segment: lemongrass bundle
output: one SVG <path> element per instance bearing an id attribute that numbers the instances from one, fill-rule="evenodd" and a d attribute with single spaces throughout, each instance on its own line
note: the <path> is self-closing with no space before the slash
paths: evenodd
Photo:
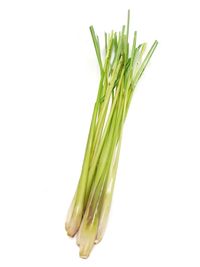
<path id="1" fill-rule="evenodd" d="M 77 243 L 80 248 L 80 257 L 84 258 L 88 257 L 95 243 L 98 243 L 102 239 L 106 226 L 110 209 L 117 170 L 121 144 L 123 128 L 131 101 L 134 90 L 146 67 L 158 43 L 156 40 L 146 54 L 146 42 L 137 46 L 137 32 L 134 32 L 132 43 L 129 45 L 129 30 L 130 12 L 128 11 L 127 27 L 123 26 L 121 31 L 118 33 L 112 31 L 109 35 L 105 34 L 105 56 L 103 61 L 98 37 L 95 33 L 93 26 L 90 27 L 90 30 L 95 49 L 100 71 L 100 79 L 97 97 L 94 107 L 85 153 L 82 169 L 77 189 L 69 209 L 65 227 L 68 235 L 72 237 L 77 234 Z"/>

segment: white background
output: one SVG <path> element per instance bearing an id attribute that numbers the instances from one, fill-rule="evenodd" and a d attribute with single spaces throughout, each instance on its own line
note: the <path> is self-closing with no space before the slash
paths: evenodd
<path id="1" fill-rule="evenodd" d="M 16 266 L 27 267 L 43 266 L 76 267 L 80 266 L 97 267 L 104 266 L 169 267 L 200 267 L 200 85 L 199 62 L 200 58 L 199 1 L 170 0 L 166 1 L 155 0 L 89 1 L 53 1 L 49 0 L 19 1 L 0 0 L 0 267 Z M 157 38 L 159 45 L 135 93 L 125 128 L 113 204 L 107 231 L 102 243 L 95 247 L 90 258 L 86 260 L 79 259 L 76 243 L 67 237 L 64 228 L 65 217 L 79 178 L 83 155 L 99 78 L 96 58 L 88 28 L 92 23 L 102 39 L 104 31 L 119 30 L 125 22 L 128 8 L 131 8 L 131 29 L 138 30 L 139 42 L 146 41 L 150 44 Z"/>

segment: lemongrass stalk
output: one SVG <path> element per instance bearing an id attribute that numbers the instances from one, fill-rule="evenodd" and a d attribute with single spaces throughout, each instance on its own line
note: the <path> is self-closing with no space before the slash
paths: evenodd
<path id="1" fill-rule="evenodd" d="M 98 206 L 96 203 L 95 199 L 99 201 L 101 194 L 96 191 L 102 183 L 102 179 L 103 171 L 105 174 L 110 167 L 110 162 L 112 159 L 118 136 L 119 127 L 120 119 L 123 109 L 119 107 L 122 102 L 122 91 L 120 87 L 119 90 L 121 94 L 120 97 L 118 111 L 114 113 L 114 117 L 116 117 L 112 119 L 112 124 L 109 133 L 108 137 L 105 141 L 104 148 L 102 151 L 98 164 L 94 182 L 93 183 L 87 207 L 81 225 L 77 239 L 77 242 L 80 246 L 80 255 L 84 255 L 85 258 L 89 254 L 92 248 L 91 242 L 94 238 L 94 228 L 88 228 L 87 226 L 88 220 L 94 222 L 98 221 L 97 214 Z M 85 230 L 89 237 L 89 241 L 85 242 Z M 100 189 L 102 193 L 103 184 Z"/>
<path id="2" fill-rule="evenodd" d="M 158 44 L 158 41 L 156 40 L 151 47 L 149 51 L 145 57 L 145 58 L 140 66 L 140 67 L 137 71 L 135 75 L 132 79 L 131 88 L 130 92 L 126 109 L 126 113 L 125 117 L 127 116 L 128 110 L 132 99 L 133 93 L 135 89 L 137 84 L 143 73 L 151 58 Z"/>
<path id="3" fill-rule="evenodd" d="M 94 238 L 93 242 L 94 243 L 96 236 L 94 237 L 94 230 L 95 228 L 97 232 L 96 223 L 98 219 L 97 213 L 98 209 L 98 205 L 101 194 L 102 190 L 103 192 L 103 187 L 105 179 L 105 175 L 107 175 L 107 170 L 109 167 L 109 162 L 110 158 L 109 157 L 108 162 L 104 163 L 104 175 L 102 172 L 101 177 L 101 179 L 95 179 L 95 181 L 92 186 L 87 205 L 81 224 L 81 226 L 78 233 L 77 239 L 77 243 L 80 247 L 80 251 L 84 250 L 84 255 L 86 252 L 89 254 L 92 248 L 90 240 Z M 115 127 L 114 123 L 113 123 L 110 130 L 109 135 L 111 138 L 114 133 Z M 111 139 L 106 139 L 105 148 L 106 149 L 111 141 Z M 113 118 L 113 122 L 117 121 L 116 120 L 116 113 Z M 99 173 L 98 168 L 96 174 L 97 176 Z M 94 221 L 95 223 L 94 228 L 92 227 L 93 223 Z M 102 157 L 103 159 L 104 155 L 102 152 Z M 85 236 L 87 236 L 87 240 L 85 240 Z M 109 153 L 108 149 L 106 153 Z"/>
<path id="4" fill-rule="evenodd" d="M 121 69 L 120 71 L 122 64 L 122 60 L 119 60 L 119 62 L 115 69 L 114 70 L 112 76 L 111 74 L 110 83 L 108 86 L 104 101 L 102 104 L 102 108 L 100 112 L 95 135 L 94 140 L 95 143 L 98 142 L 99 139 L 101 135 L 101 131 L 104 123 L 105 121 L 106 114 L 109 102 L 110 97 L 112 92 L 112 90 L 117 79 L 118 75 L 120 75 Z"/>
<path id="5" fill-rule="evenodd" d="M 128 95 L 128 88 L 122 88 L 121 93 L 121 96 L 123 96 L 123 103 L 121 97 L 120 100 L 119 105 L 121 105 L 121 107 L 118 111 L 118 122 L 121 121 L 118 127 L 120 128 L 114 130 L 118 131 L 117 130 L 119 131 L 119 141 L 116 145 L 116 150 L 115 154 L 113 154 L 112 162 L 110 165 L 109 174 L 107 180 L 107 181 L 104 187 L 104 191 L 102 197 L 101 202 L 99 222 L 97 234 L 97 236 L 95 240 L 95 244 L 101 241 L 105 231 L 109 214 L 111 205 L 114 187 L 117 169 L 119 159 L 119 155 L 121 146 L 121 142 L 123 127 L 124 122 Z"/>
<path id="6" fill-rule="evenodd" d="M 99 208 L 100 204 L 101 196 L 103 192 L 104 186 L 105 181 L 108 174 L 108 169 L 110 165 L 112 157 L 112 154 L 114 150 L 115 144 L 115 142 L 109 139 L 107 140 L 108 144 L 112 142 L 112 147 L 110 152 L 110 156 L 107 163 L 104 163 L 104 176 L 102 172 L 102 174 L 104 178 L 98 180 L 96 179 L 90 194 L 87 207 L 81 224 L 77 238 L 77 242 L 80 247 L 80 256 L 85 258 L 88 257 L 94 244 L 96 238 L 99 221 Z M 116 126 L 118 122 L 117 120 L 116 113 L 113 119 L 113 121 L 112 130 L 111 128 L 110 136 L 112 135 L 116 136 Z M 116 137 L 113 139 L 116 140 Z M 101 156 L 104 157 L 104 155 Z"/>
<path id="7" fill-rule="evenodd" d="M 108 178 L 106 183 L 104 187 L 104 192 L 102 196 L 101 203 L 101 209 L 100 213 L 98 229 L 97 234 L 95 241 L 95 243 L 99 243 L 102 239 L 106 228 L 111 206 L 112 201 L 113 193 L 118 165 L 121 146 L 121 144 L 123 129 L 125 119 L 127 102 L 128 98 L 128 89 L 130 88 L 125 88 L 124 98 L 122 110 L 123 110 L 121 120 L 121 122 L 118 129 L 119 133 L 118 141 L 116 145 L 116 150 L 114 156 L 113 154 L 112 162 L 110 166 Z"/>
<path id="8" fill-rule="evenodd" d="M 102 171 L 104 171 L 105 172 L 108 167 L 109 169 L 110 164 L 109 163 L 109 159 L 111 158 L 110 154 L 110 145 L 113 138 L 113 135 L 115 135 L 115 127 L 114 123 L 116 120 L 116 114 L 117 116 L 116 112 L 115 115 L 112 119 L 113 124 L 112 122 L 109 126 L 109 128 L 107 132 L 107 138 L 105 138 L 103 149 L 101 153 L 100 159 L 99 159 L 96 173 L 94 178 L 93 179 L 93 193 L 95 190 L 96 195 L 98 196 L 97 192 L 96 191 L 96 186 L 100 186 L 98 185 L 101 180 L 102 179 L 100 179 L 103 174 Z M 90 197 L 88 201 L 87 206 L 89 206 L 91 205 L 94 194 L 90 192 Z M 95 207 L 94 203 L 93 202 L 93 207 Z M 108 159 L 106 162 L 105 159 L 106 158 Z M 81 231 L 82 230 L 79 230 L 79 234 Z M 91 207 L 90 208 L 91 210 Z M 86 214 L 86 211 L 85 212 Z"/>
<path id="9" fill-rule="evenodd" d="M 70 206 L 68 210 L 67 217 L 65 223 L 65 229 L 68 235 L 72 237 L 74 236 L 74 235 L 77 231 L 77 229 L 75 229 L 77 224 L 72 220 L 74 211 L 74 209 L 76 202 L 76 197 L 77 191 L 74 195 L 73 199 Z M 75 219 L 75 216 L 74 217 Z"/>
<path id="10" fill-rule="evenodd" d="M 96 136 L 101 134 L 101 132 L 102 128 L 98 126 L 100 117 L 101 117 L 102 110 L 102 104 L 101 99 L 104 98 L 105 98 L 105 93 L 107 89 L 106 86 L 107 88 L 108 71 L 109 71 L 108 69 L 110 62 L 112 51 L 113 42 L 112 38 L 108 40 L 110 41 L 109 42 L 106 57 L 104 66 L 104 70 L 102 83 L 103 83 L 100 93 L 99 100 L 101 105 L 99 107 L 99 111 L 97 121 L 97 126 L 95 130 L 93 144 L 91 155 L 93 155 L 95 147 L 96 147 Z M 101 124 L 103 124 L 105 120 L 105 118 L 106 112 L 103 117 L 104 118 L 101 118 Z"/>
<path id="11" fill-rule="evenodd" d="M 105 170 L 104 176 L 102 176 L 102 179 L 100 179 L 98 184 L 95 187 L 93 193 L 91 191 L 86 209 L 77 235 L 77 245 L 80 246 L 80 256 L 82 256 L 86 257 L 90 252 L 94 244 L 96 237 L 98 228 L 99 220 L 99 207 L 102 191 L 103 193 L 104 184 L 106 175 L 106 167 Z"/>
<path id="12" fill-rule="evenodd" d="M 90 26 L 90 30 L 93 41 L 93 42 L 95 49 L 99 65 L 101 73 L 102 71 L 103 73 L 103 66 L 101 56 L 100 48 L 98 38 L 95 33 L 93 26 Z"/>
<path id="13" fill-rule="evenodd" d="M 95 48 L 99 64 L 102 77 L 100 83 L 97 99 L 94 110 L 93 115 L 92 121 L 88 138 L 84 160 L 81 174 L 76 194 L 73 201 L 72 202 L 70 207 L 70 211 L 68 214 L 66 222 L 66 229 L 68 233 L 68 235 L 73 236 L 75 235 L 79 228 L 80 224 L 83 214 L 84 211 L 88 193 L 86 188 L 87 184 L 90 186 L 91 181 L 87 182 L 88 176 L 89 163 L 91 157 L 91 153 L 92 145 L 94 145 L 95 141 L 93 141 L 93 137 L 95 133 L 96 121 L 100 103 L 99 99 L 100 99 L 103 86 L 102 82 L 104 73 L 103 70 L 100 52 L 99 44 L 95 36 L 94 29 L 92 26 L 90 28 Z M 112 43 L 111 41 L 110 47 L 108 53 L 107 59 L 105 64 L 105 68 L 109 61 L 110 56 L 111 52 Z M 92 176 L 89 176 L 90 177 L 92 178 Z"/>
<path id="14" fill-rule="evenodd" d="M 86 184 L 89 166 L 90 153 L 92 144 L 92 140 L 94 132 L 95 123 L 97 114 L 98 107 L 98 103 L 96 101 L 94 108 L 93 117 L 92 115 L 92 120 L 88 137 L 88 141 L 87 142 L 85 155 L 82 168 L 81 174 L 78 185 L 77 190 L 74 197 L 69 209 L 68 215 L 66 221 L 65 227 L 67 232 L 69 236 L 74 236 L 78 230 L 82 219 L 84 208 L 85 194 Z"/>
<path id="15" fill-rule="evenodd" d="M 90 29 L 99 64 L 101 74 L 101 78 L 96 102 L 94 108 L 88 139 L 86 147 L 85 155 L 83 163 L 82 170 L 77 189 L 77 191 L 70 206 L 65 225 L 66 230 L 68 234 L 68 235 L 73 236 L 75 235 L 79 228 L 80 224 L 83 214 L 86 202 L 85 195 L 85 191 L 87 183 L 87 181 L 86 183 L 88 173 L 90 158 L 91 157 L 92 145 L 94 144 L 93 140 L 95 132 L 96 125 L 96 121 L 98 117 L 99 108 L 100 104 L 100 99 L 102 92 L 104 74 L 101 57 L 99 43 L 96 36 L 95 35 L 94 29 L 91 25 Z M 107 62 L 109 59 L 109 55 L 105 64 L 109 64 Z M 109 53 L 111 53 L 110 50 Z"/>
<path id="16" fill-rule="evenodd" d="M 101 139 L 101 140 L 98 146 L 96 152 L 95 150 L 94 156 L 91 162 L 91 166 L 88 173 L 87 182 L 86 199 L 88 195 L 90 190 L 91 186 L 92 179 L 95 171 L 97 162 L 98 162 L 99 156 L 101 152 L 101 150 L 103 146 L 104 139 Z M 108 92 L 106 95 L 104 102 L 108 103 L 110 94 L 112 89 L 109 89 L 113 87 L 114 83 L 114 77 L 109 87 Z M 104 105 L 102 109 L 102 117 L 99 118 L 99 120 L 103 119 L 104 113 L 105 111 L 106 113 L 106 106 Z M 122 65 L 118 65 L 115 76 L 116 75 L 117 75 L 121 66 Z M 97 129 L 98 131 L 98 128 Z"/>
<path id="17" fill-rule="evenodd" d="M 105 204 L 111 204 L 112 195 L 104 195 L 103 199 L 101 194 L 105 193 L 105 183 L 108 179 L 109 175 L 112 174 L 108 172 L 112 172 L 113 178 L 113 185 L 109 184 L 111 187 L 111 193 L 114 186 L 114 181 L 116 173 L 117 168 L 118 158 L 115 163 L 114 169 L 111 168 L 113 159 L 116 146 L 116 141 L 118 137 L 118 132 L 121 131 L 119 122 L 123 123 L 123 117 L 120 121 L 117 117 L 117 113 L 115 113 L 115 118 L 113 118 L 113 126 L 112 130 L 115 129 L 113 141 L 108 140 L 108 144 L 111 141 L 112 145 L 110 153 L 110 156 L 108 160 L 109 162 L 107 166 L 104 170 L 104 176 L 99 181 L 95 180 L 96 184 L 97 185 L 93 185 L 93 189 L 91 190 L 90 197 L 79 231 L 77 238 L 77 243 L 80 247 L 80 256 L 85 258 L 88 257 L 93 247 L 94 243 L 102 237 L 103 233 L 103 229 L 106 222 L 106 217 L 103 216 L 109 214 L 109 208 L 105 214 L 105 205 L 104 206 L 104 211 L 100 214 L 102 206 L 102 200 L 107 201 Z M 122 113 L 120 108 L 118 113 L 119 117 Z M 120 157 L 118 153 L 117 158 Z M 104 198 L 108 196 L 108 199 Z M 111 182 L 111 179 L 108 180 Z M 105 219 L 103 222 L 102 219 Z"/>
<path id="18" fill-rule="evenodd" d="M 113 196 L 114 184 L 115 186 L 115 181 L 117 170 L 119 159 L 121 143 L 121 138 L 117 148 L 116 156 L 114 157 L 113 158 L 111 166 L 109 173 L 109 177 L 106 185 L 104 191 L 103 196 L 101 200 L 101 208 L 99 220 L 97 235 L 95 241 L 95 243 L 99 243 L 102 239 L 105 232 L 105 231 L 107 224 L 110 211 Z"/>
<path id="19" fill-rule="evenodd" d="M 113 155 L 111 164 L 110 165 L 108 177 L 105 185 L 101 200 L 99 220 L 97 235 L 95 241 L 95 243 L 99 243 L 102 239 L 106 228 L 112 200 L 114 187 L 118 164 L 120 152 L 121 144 L 121 135 L 119 138 L 119 140 L 115 146 L 116 146 L 115 151 Z M 119 129 L 120 133 L 121 132 L 123 131 Z M 116 141 L 118 138 L 117 136 Z"/>
<path id="20" fill-rule="evenodd" d="M 99 108 L 100 104 L 100 100 L 103 84 L 104 73 L 102 68 L 102 64 L 99 45 L 95 36 L 94 30 L 92 26 L 90 28 L 95 48 L 100 68 L 101 74 L 101 78 L 96 102 L 94 108 L 91 124 L 86 147 L 85 155 L 83 163 L 82 170 L 77 189 L 76 193 L 70 206 L 65 225 L 66 230 L 68 234 L 68 235 L 73 236 L 75 235 L 79 228 L 85 207 L 86 201 L 85 197 L 85 193 L 87 182 L 87 177 L 89 168 L 89 164 L 92 150 L 92 145 L 94 144 L 93 140 L 95 132 L 96 127 L 96 123 L 98 116 Z"/>
<path id="21" fill-rule="evenodd" d="M 90 254 L 95 242 L 98 226 L 99 221 L 97 216 L 95 216 L 92 222 L 86 223 L 82 222 L 80 229 L 79 243 L 80 250 L 79 254 L 81 258 L 85 258 L 86 260 Z"/>
<path id="22" fill-rule="evenodd" d="M 120 92 L 120 88 L 122 83 L 124 71 L 122 71 L 122 74 L 121 72 L 119 83 L 116 89 L 116 93 L 110 110 L 109 113 L 104 129 L 101 130 L 102 136 L 101 134 L 101 139 L 97 140 L 103 142 L 105 138 L 105 136 L 108 130 L 108 128 L 110 124 L 114 110 L 115 110 L 115 108 L 118 98 Z M 97 144 L 96 142 L 96 147 L 97 149 L 99 144 L 96 140 Z M 98 153 L 97 152 L 96 150 L 94 154 Z"/>
<path id="23" fill-rule="evenodd" d="M 123 110 L 122 105 L 124 105 L 123 102 L 122 98 L 123 94 L 121 89 L 120 91 L 120 95 L 116 109 L 116 112 L 113 113 L 113 116 L 111 122 L 110 127 L 108 130 L 104 140 L 102 149 L 98 162 L 96 171 L 95 176 L 93 180 L 92 188 L 90 192 L 90 196 L 88 202 L 90 206 L 91 202 L 91 199 L 96 189 L 96 187 L 99 183 L 103 174 L 104 173 L 106 168 L 110 168 L 110 162 L 111 162 L 114 151 L 114 149 L 119 138 L 119 134 L 118 134 L 121 121 L 122 121 Z"/>
<path id="24" fill-rule="evenodd" d="M 158 44 L 158 43 L 157 39 L 153 44 L 145 58 L 140 67 L 134 78 L 134 84 L 135 86 L 141 77 L 144 71 L 152 56 Z"/>

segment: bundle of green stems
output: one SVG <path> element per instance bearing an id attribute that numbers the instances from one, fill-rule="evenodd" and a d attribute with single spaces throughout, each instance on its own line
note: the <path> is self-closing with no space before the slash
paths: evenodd
<path id="1" fill-rule="evenodd" d="M 94 106 L 82 168 L 79 182 L 69 210 L 65 226 L 68 235 L 72 237 L 76 235 L 78 245 L 80 249 L 80 257 L 84 258 L 88 257 L 95 243 L 100 242 L 104 234 L 110 210 L 118 165 L 124 124 L 126 119 L 134 90 L 146 67 L 158 43 L 156 40 L 146 54 L 146 42 L 137 46 L 137 33 L 136 31 L 130 44 L 129 43 L 129 30 L 130 12 L 128 11 L 127 25 L 122 27 L 122 30 L 118 33 L 112 31 L 109 35 L 105 33 L 105 52 L 104 61 L 102 54 L 98 37 L 95 33 L 93 26 L 90 27 L 90 30 L 95 49 L 100 71 L 100 79 L 97 97 Z"/>

